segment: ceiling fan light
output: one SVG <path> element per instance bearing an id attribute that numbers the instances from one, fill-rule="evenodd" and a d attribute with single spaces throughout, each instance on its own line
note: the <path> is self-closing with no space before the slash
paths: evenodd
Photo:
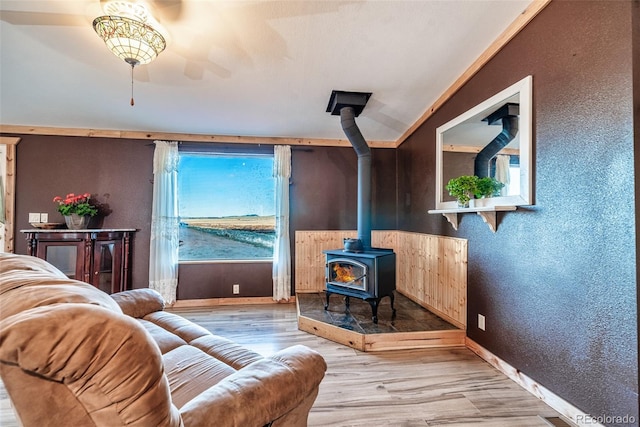
<path id="1" fill-rule="evenodd" d="M 96 32 L 103 40 L 108 48 L 117 56 L 128 63 L 133 65 L 142 64 L 147 64 L 157 57 L 166 47 L 166 42 L 163 36 L 155 29 L 149 25 L 137 20 L 124 17 L 109 15 L 97 17 L 93 22 L 93 27 Z"/>

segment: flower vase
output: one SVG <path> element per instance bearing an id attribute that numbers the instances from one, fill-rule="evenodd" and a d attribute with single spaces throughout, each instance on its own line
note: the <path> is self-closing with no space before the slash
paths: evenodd
<path id="1" fill-rule="evenodd" d="M 77 214 L 72 214 L 70 215 L 66 215 L 64 216 L 66 224 L 68 229 L 74 230 L 87 229 L 90 218 L 91 217 L 87 215 L 81 216 Z"/>

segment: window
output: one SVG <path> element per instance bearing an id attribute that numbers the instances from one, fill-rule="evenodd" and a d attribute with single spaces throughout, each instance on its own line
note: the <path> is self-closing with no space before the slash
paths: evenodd
<path id="1" fill-rule="evenodd" d="M 223 154 L 180 152 L 178 175 L 178 203 L 180 222 L 180 242 L 179 261 L 218 260 L 256 260 L 272 258 L 275 238 L 275 203 L 273 169 L 273 155 Z"/>

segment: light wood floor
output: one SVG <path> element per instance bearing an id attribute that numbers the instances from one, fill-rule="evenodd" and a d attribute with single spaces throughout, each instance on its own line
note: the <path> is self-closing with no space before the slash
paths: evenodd
<path id="1" fill-rule="evenodd" d="M 212 332 L 232 339 L 265 355 L 294 344 L 304 344 L 321 353 L 327 362 L 328 371 L 321 385 L 319 395 L 309 417 L 309 426 L 358 427 L 395 426 L 400 427 L 439 426 L 546 427 L 550 425 L 541 417 L 558 417 L 557 413 L 465 348 L 387 351 L 379 353 L 364 353 L 298 330 L 297 326 L 295 305 L 291 304 L 273 305 L 223 306 L 207 309 L 182 309 L 173 311 L 200 324 Z M 18 425 L 13 416 L 5 390 L 0 387 L 0 426 L 13 427 Z"/>

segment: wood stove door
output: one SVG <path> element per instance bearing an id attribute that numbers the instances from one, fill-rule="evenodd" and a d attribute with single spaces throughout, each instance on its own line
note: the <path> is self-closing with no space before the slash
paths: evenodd
<path id="1" fill-rule="evenodd" d="M 337 286 L 340 286 L 363 291 L 367 291 L 368 270 L 368 266 L 353 259 L 345 258 L 334 258 L 327 261 L 326 270 L 326 279 L 327 283 Z"/>

